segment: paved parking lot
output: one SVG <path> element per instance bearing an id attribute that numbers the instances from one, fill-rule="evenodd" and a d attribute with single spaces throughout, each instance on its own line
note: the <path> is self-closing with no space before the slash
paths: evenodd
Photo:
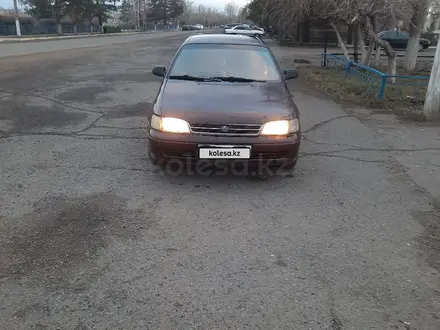
<path id="1" fill-rule="evenodd" d="M 167 175 L 153 167 L 147 159 L 146 120 L 161 81 L 149 72 L 154 65 L 168 63 L 186 35 L 176 34 L 153 39 L 146 37 L 93 47 L 54 51 L 49 53 L 0 59 L 0 270 L 0 329 L 11 329 L 415 329 L 432 330 L 440 328 L 439 188 L 437 179 L 440 154 L 438 128 L 409 128 L 385 116 L 373 115 L 367 111 L 344 109 L 297 83 L 290 85 L 301 111 L 301 121 L 304 137 L 300 161 L 294 172 L 259 180 L 243 176 Z M 274 47 L 275 54 L 285 58 L 287 50 Z"/>

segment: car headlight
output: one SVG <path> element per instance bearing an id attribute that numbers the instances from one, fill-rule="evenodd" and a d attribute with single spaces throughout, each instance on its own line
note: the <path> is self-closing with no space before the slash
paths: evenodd
<path id="1" fill-rule="evenodd" d="M 162 117 L 155 115 L 153 115 L 151 121 L 151 128 L 160 131 L 172 133 L 190 133 L 190 131 L 189 124 L 184 120 L 176 118 L 168 117 Z"/>
<path id="2" fill-rule="evenodd" d="M 297 118 L 290 120 L 281 120 L 268 122 L 264 124 L 261 131 L 261 135 L 286 135 L 298 132 L 299 130 L 299 123 Z"/>

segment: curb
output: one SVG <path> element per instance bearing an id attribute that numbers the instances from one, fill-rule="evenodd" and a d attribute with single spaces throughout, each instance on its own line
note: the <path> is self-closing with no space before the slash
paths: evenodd
<path id="1" fill-rule="evenodd" d="M 181 32 L 179 31 L 148 31 L 144 32 L 113 33 L 105 34 L 101 33 L 80 35 L 62 36 L 45 37 L 27 38 L 17 38 L 15 37 L 0 39 L 0 44 L 15 43 L 37 42 L 48 41 L 64 40 L 77 39 L 94 38 L 103 37 L 122 36 L 142 34 L 154 34 L 172 32 Z"/>

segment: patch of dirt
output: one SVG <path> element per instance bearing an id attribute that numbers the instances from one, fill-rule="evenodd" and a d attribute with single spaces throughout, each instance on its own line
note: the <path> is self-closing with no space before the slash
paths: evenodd
<path id="1" fill-rule="evenodd" d="M 81 100 L 83 102 L 96 103 L 100 102 L 111 101 L 112 99 L 104 94 L 114 90 L 114 87 L 108 86 L 90 86 L 84 87 L 72 88 L 66 91 L 62 92 L 57 95 L 57 99 L 64 101 L 71 101 L 73 102 Z"/>
<path id="2" fill-rule="evenodd" d="M 79 124 L 90 115 L 87 113 L 76 111 L 67 111 L 68 109 L 64 106 L 58 103 L 52 102 L 47 106 L 33 104 L 33 98 L 26 95 L 12 94 L 9 98 L 3 98 L 0 108 L 0 121 L 9 121 L 12 125 L 10 130 L 7 131 L 10 133 L 19 133 L 42 128 L 53 127 L 57 128 L 69 125 Z"/>
<path id="3" fill-rule="evenodd" d="M 147 118 L 150 118 L 153 112 L 153 104 L 148 102 L 143 103 L 129 104 L 119 105 L 112 108 L 112 110 L 106 113 L 105 118 L 109 118 L 113 119 L 131 117 L 142 117 L 147 116 Z"/>
<path id="4" fill-rule="evenodd" d="M 419 243 L 422 249 L 426 254 L 426 260 L 429 266 L 435 269 L 440 271 L 440 253 L 439 255 L 440 247 L 440 200 L 434 200 L 431 202 L 432 210 L 428 211 L 418 212 L 414 212 L 413 215 L 424 227 L 424 233 L 419 239 Z"/>
<path id="5" fill-rule="evenodd" d="M 65 280 L 72 275 L 72 271 L 86 265 L 98 255 L 100 250 L 106 247 L 109 237 L 114 236 L 124 239 L 136 239 L 140 234 L 143 228 L 148 228 L 152 222 L 151 209 L 128 209 L 125 200 L 111 193 L 100 193 L 77 198 L 59 197 L 53 197 L 39 201 L 35 206 L 35 210 L 16 223 L 26 223 L 27 228 L 16 228 L 0 240 L 0 278 L 26 278 L 38 285 L 44 285 L 59 288 L 69 288 Z M 14 219 L 0 219 L 2 221 L 13 223 Z"/>
<path id="6" fill-rule="evenodd" d="M 308 64 L 313 63 L 309 60 L 298 58 L 299 59 L 294 59 L 294 63 L 304 64 Z"/>

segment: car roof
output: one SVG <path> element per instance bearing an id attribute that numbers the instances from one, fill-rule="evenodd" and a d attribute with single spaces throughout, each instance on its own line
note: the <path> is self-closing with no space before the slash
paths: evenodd
<path id="1" fill-rule="evenodd" d="M 200 43 L 209 44 L 227 44 L 248 45 L 252 45 L 265 46 L 259 39 L 248 36 L 242 35 L 215 34 L 200 34 L 198 35 L 194 35 L 189 37 L 185 40 L 183 44 L 196 44 Z"/>

